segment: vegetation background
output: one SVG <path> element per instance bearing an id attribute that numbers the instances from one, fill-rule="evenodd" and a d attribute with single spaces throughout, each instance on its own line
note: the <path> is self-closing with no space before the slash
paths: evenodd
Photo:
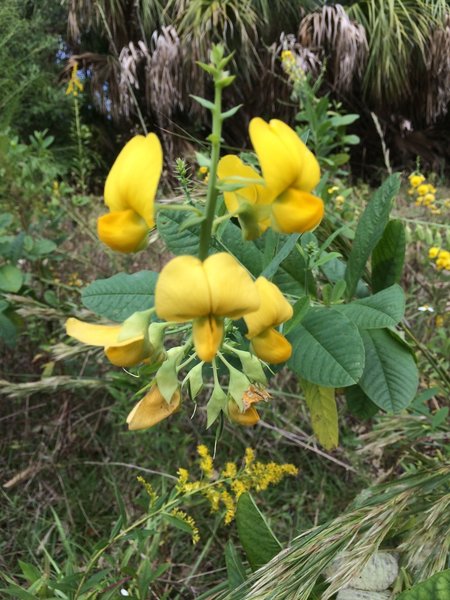
<path id="1" fill-rule="evenodd" d="M 277 117 L 310 132 L 320 159 L 332 175 L 326 201 L 332 230 L 344 225 L 353 230 L 370 191 L 392 169 L 402 173 L 404 184 L 393 215 L 405 224 L 409 244 L 402 282 L 408 296 L 403 331 L 414 347 L 421 375 L 419 394 L 409 409 L 398 415 L 372 415 L 370 410 L 351 411 L 343 395 L 339 398 L 340 447 L 328 453 L 313 438 L 308 412 L 296 378 L 282 369 L 269 383 L 273 400 L 264 411 L 264 420 L 252 430 L 226 426 L 214 459 L 219 470 L 228 461 L 242 462 L 247 447 L 253 447 L 261 461 L 296 464 L 300 474 L 255 496 L 282 545 L 311 528 L 345 516 L 356 518 L 348 506 L 363 489 L 405 475 L 423 475 L 423 494 L 416 492 L 414 515 L 435 510 L 431 531 L 448 534 L 448 472 L 443 471 L 435 497 L 429 492 L 426 474 L 448 465 L 449 331 L 449 271 L 429 260 L 429 248 L 450 248 L 448 164 L 450 159 L 450 8 L 445 0 L 371 0 L 333 5 L 310 1 L 226 0 L 140 0 L 132 3 L 124 0 L 1 0 L 0 13 L 0 439 L 1 454 L 0 569 L 8 595 L 20 598 L 116 598 L 124 591 L 137 598 L 210 598 L 227 578 L 225 555 L 228 541 L 241 546 L 235 524 L 224 525 L 221 512 L 212 517 L 203 498 L 191 497 L 183 508 L 196 520 L 201 542 L 193 546 L 187 528 L 169 519 L 147 524 L 147 533 L 119 540 L 101 558 L 85 591 L 79 595 L 77 577 L 105 541 L 148 511 L 148 491 L 135 477 L 142 474 L 161 498 L 170 498 L 178 468 L 198 469 L 197 445 L 215 446 L 215 432 L 205 431 L 197 419 L 175 418 L 139 435 L 125 430 L 124 422 L 136 384 L 126 372 L 108 367 L 100 353 L 69 344 L 63 329 L 66 317 L 79 312 L 81 287 L 94 279 L 143 268 L 159 270 L 169 254 L 157 235 L 151 236 L 152 264 L 140 256 L 118 257 L 99 244 L 95 234 L 105 176 L 123 143 L 144 128 L 158 133 L 164 143 L 164 198 L 180 196 L 183 186 L 201 195 L 203 176 L 198 170 L 194 150 L 204 147 L 209 128 L 208 115 L 190 96 L 210 97 L 210 85 L 196 64 L 216 41 L 235 53 L 232 67 L 238 78 L 225 97 L 225 108 L 242 103 L 243 109 L 228 122 L 223 135 L 230 148 L 247 149 L 247 124 L 252 116 Z M 296 96 L 281 59 L 282 50 L 293 52 L 311 79 Z M 431 207 L 408 193 L 408 175 L 417 170 L 437 189 Z M 333 117 L 354 115 L 337 140 L 351 157 L 340 166 L 335 160 Z M 400 525 L 386 532 L 385 547 L 401 547 Z M 66 93 L 74 67 L 83 88 L 77 95 Z M 444 560 L 436 560 L 435 571 L 446 565 L 449 538 L 443 537 Z M 175 168 L 175 158 L 186 158 L 186 175 Z M 381 496 L 387 516 L 396 512 Z M 399 589 L 408 588 L 408 568 Z"/>

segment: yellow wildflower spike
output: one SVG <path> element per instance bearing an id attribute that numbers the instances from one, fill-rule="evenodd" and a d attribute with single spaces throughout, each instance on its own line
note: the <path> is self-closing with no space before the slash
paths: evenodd
<path id="1" fill-rule="evenodd" d="M 167 403 L 156 385 L 153 385 L 149 392 L 138 402 L 129 414 L 127 418 L 128 426 L 130 430 L 137 430 L 149 428 L 173 414 L 180 407 L 181 397 L 180 392 L 177 390 L 174 394 L 169 404 Z"/>

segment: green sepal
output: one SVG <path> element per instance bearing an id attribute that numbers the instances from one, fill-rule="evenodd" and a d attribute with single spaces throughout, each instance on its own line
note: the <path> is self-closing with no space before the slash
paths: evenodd
<path id="1" fill-rule="evenodd" d="M 159 390 L 168 404 L 170 402 L 179 385 L 177 374 L 177 367 L 184 353 L 184 347 L 176 347 L 167 351 L 167 357 L 166 359 L 156 373 L 156 380 Z"/>
<path id="2" fill-rule="evenodd" d="M 229 381 L 228 392 L 230 396 L 234 399 L 239 408 L 242 413 L 245 408 L 244 406 L 243 397 L 245 393 L 250 387 L 250 382 L 247 376 L 243 373 L 233 367 L 229 366 Z"/>
<path id="3" fill-rule="evenodd" d="M 219 383 L 216 383 L 210 398 L 207 405 L 207 428 L 209 428 L 216 420 L 221 412 L 227 413 L 227 405 L 228 399 L 227 395 L 221 388 Z"/>
<path id="4" fill-rule="evenodd" d="M 241 350 L 234 349 L 234 353 L 238 356 L 242 366 L 244 372 L 248 379 L 253 382 L 257 382 L 263 385 L 267 385 L 267 379 L 262 365 L 260 360 L 254 355 L 249 352 Z"/>
<path id="5" fill-rule="evenodd" d="M 188 375 L 190 396 L 193 401 L 196 397 L 199 394 L 203 387 L 203 382 L 202 371 L 204 363 L 205 362 L 201 362 L 193 367 L 190 371 Z"/>
<path id="6" fill-rule="evenodd" d="M 142 335 L 146 336 L 148 333 L 148 329 L 151 316 L 154 311 L 153 308 L 145 311 L 137 311 L 125 320 L 118 335 L 117 340 L 120 342 Z"/>

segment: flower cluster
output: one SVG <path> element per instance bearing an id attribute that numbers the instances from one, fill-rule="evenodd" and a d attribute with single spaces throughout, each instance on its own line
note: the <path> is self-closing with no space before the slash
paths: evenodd
<path id="1" fill-rule="evenodd" d="M 84 87 L 78 76 L 78 63 L 74 61 L 71 72 L 71 77 L 68 84 L 66 91 L 66 95 L 73 95 L 74 97 L 78 96 L 78 93 L 83 92 Z"/>
<path id="2" fill-rule="evenodd" d="M 283 50 L 281 53 L 281 61 L 282 67 L 284 71 L 288 76 L 290 81 L 293 85 L 301 83 L 305 80 L 305 72 L 299 63 L 298 57 L 295 53 L 290 50 Z"/>
<path id="3" fill-rule="evenodd" d="M 414 172 L 409 177 L 410 187 L 408 191 L 409 195 L 415 197 L 415 206 L 424 206 L 433 214 L 437 215 L 441 214 L 441 209 L 436 204 L 436 188 L 431 184 L 426 182 L 425 176 L 418 172 Z"/>
<path id="4" fill-rule="evenodd" d="M 207 426 L 211 425 L 221 414 L 242 425 L 254 425 L 260 418 L 253 404 L 270 398 L 266 390 L 265 363 L 278 364 L 290 359 L 292 346 L 277 328 L 293 317 L 293 308 L 276 285 L 262 276 L 255 279 L 230 253 L 209 253 L 212 225 L 211 221 L 204 245 L 200 235 L 199 257 L 188 255 L 176 256 L 165 265 L 159 274 L 154 292 L 154 307 L 133 314 L 121 324 L 91 324 L 71 317 L 66 324 L 67 333 L 82 343 L 103 348 L 108 359 L 116 366 L 129 367 L 149 364 L 155 377 L 146 386 L 147 392 L 128 415 L 127 422 L 131 431 L 151 427 L 178 410 L 182 402 L 181 387 L 188 386 L 193 401 L 203 388 L 202 371 L 204 363 L 211 363 L 215 384 L 207 408 Z M 232 155 L 216 158 L 215 168 L 202 167 L 201 172 L 209 173 L 213 179 L 208 182 L 208 194 L 222 191 L 229 218 L 237 216 L 245 239 L 254 239 L 270 228 L 282 233 L 309 232 L 320 224 L 324 211 L 323 201 L 311 193 L 320 178 L 320 169 L 316 159 L 292 129 L 280 120 L 267 122 L 255 117 L 248 128 L 262 174 Z M 106 180 L 103 200 L 110 211 L 98 218 L 97 227 L 99 239 L 114 250 L 126 253 L 137 252 L 146 246 L 148 233 L 155 225 L 155 213 L 159 206 L 155 200 L 163 163 L 162 145 L 154 133 L 134 136 L 120 152 Z M 164 341 L 166 333 L 181 330 L 186 334 L 183 345 L 165 350 Z M 216 360 L 220 360 L 230 373 L 226 394 L 219 381 Z M 189 204 L 172 209 L 196 211 L 196 220 L 208 221 L 209 213 Z M 183 367 L 195 360 L 181 385 L 177 377 Z M 242 363 L 241 372 L 231 363 L 237 359 Z M 241 349 L 243 332 L 249 346 Z M 243 318 L 240 329 L 235 324 Z M 232 360 L 225 359 L 226 354 L 232 355 Z M 76 70 L 72 78 L 76 86 Z"/>
<path id="5" fill-rule="evenodd" d="M 242 466 L 239 469 L 235 462 L 227 462 L 224 469 L 215 472 L 213 459 L 205 446 L 201 445 L 196 449 L 200 459 L 199 465 L 202 475 L 199 480 L 190 480 L 190 474 L 188 470 L 182 468 L 178 469 L 178 477 L 177 489 L 182 493 L 190 494 L 195 493 L 200 493 L 208 500 L 212 512 L 217 512 L 223 507 L 225 524 L 229 524 L 234 518 L 236 511 L 237 501 L 242 493 L 253 490 L 258 492 L 266 490 L 269 486 L 276 485 L 282 481 L 285 477 L 298 475 L 298 468 L 292 464 L 264 463 L 255 460 L 255 452 L 250 448 L 246 449 Z"/>
<path id="6" fill-rule="evenodd" d="M 437 247 L 430 247 L 428 254 L 429 259 L 434 260 L 437 270 L 445 270 L 450 271 L 450 251 L 444 250 Z"/>

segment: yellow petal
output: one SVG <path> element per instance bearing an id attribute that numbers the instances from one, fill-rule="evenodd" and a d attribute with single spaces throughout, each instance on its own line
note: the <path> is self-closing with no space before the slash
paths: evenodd
<path id="1" fill-rule="evenodd" d="M 292 346 L 284 336 L 273 328 L 269 328 L 264 332 L 252 338 L 251 345 L 254 352 L 258 357 L 266 362 L 274 364 L 282 363 L 289 359 L 292 353 Z"/>
<path id="2" fill-rule="evenodd" d="M 259 174 L 252 168 L 244 164 L 241 159 L 234 155 L 227 155 L 220 160 L 218 164 L 218 177 L 224 183 L 234 184 L 238 182 L 235 178 L 260 179 Z M 257 199 L 257 193 L 256 186 L 252 184 L 247 185 L 243 184 L 243 187 L 238 190 L 231 192 L 224 192 L 224 198 L 227 209 L 231 213 L 235 212 L 243 200 L 253 205 Z"/>
<path id="3" fill-rule="evenodd" d="M 302 233 L 313 230 L 318 226 L 322 219 L 324 214 L 324 205 L 321 199 L 306 192 L 290 188 L 275 201 L 272 206 L 272 225 L 274 229 L 284 233 Z"/>
<path id="4" fill-rule="evenodd" d="M 143 399 L 132 409 L 127 418 L 127 422 L 130 430 L 146 429 L 156 424 L 169 416 L 179 408 L 181 398 L 179 391 L 175 392 L 169 404 L 164 400 L 157 386 L 153 386 Z"/>
<path id="5" fill-rule="evenodd" d="M 211 308 L 210 313 L 217 316 L 226 316 L 234 319 L 238 319 L 247 313 L 256 310 L 259 306 L 260 302 L 258 292 L 252 279 L 246 270 L 230 254 L 224 253 L 219 253 L 208 257 L 203 264 L 209 286 L 211 301 Z"/>
<path id="6" fill-rule="evenodd" d="M 159 140 L 155 134 L 151 133 L 147 136 L 136 136 L 127 143 L 118 156 L 106 180 L 104 193 L 106 205 L 113 211 L 122 211 L 128 209 L 132 209 L 141 216 L 150 228 L 154 226 L 154 210 L 153 203 L 162 169 L 162 149 Z"/>
<path id="7" fill-rule="evenodd" d="M 165 265 L 160 274 L 155 288 L 155 306 L 158 317 L 167 321 L 183 322 L 195 318 L 209 315 L 211 311 L 211 300 L 208 282 L 202 263 L 198 258 L 191 256 L 178 256 Z"/>
<path id="8" fill-rule="evenodd" d="M 248 329 L 247 338 L 251 339 L 267 329 L 278 325 L 290 319 L 293 315 L 293 311 L 292 307 L 275 284 L 271 283 L 265 277 L 259 277 L 255 282 L 260 298 L 260 306 L 257 311 L 246 314 L 244 319 Z"/>
<path id="9" fill-rule="evenodd" d="M 68 335 L 88 345 L 99 346 L 103 347 L 110 346 L 117 343 L 118 336 L 121 329 L 122 325 L 103 325 L 87 323 L 74 318 L 69 318 L 66 323 L 66 331 Z"/>
<path id="10" fill-rule="evenodd" d="M 202 361 L 209 362 L 213 360 L 222 342 L 224 328 L 222 319 L 218 319 L 213 316 L 209 316 L 195 319 L 193 323 L 193 336 L 195 348 L 198 355 Z"/>
<path id="11" fill-rule="evenodd" d="M 260 419 L 259 415 L 255 408 L 251 406 L 251 407 L 241 413 L 238 406 L 233 400 L 228 403 L 228 414 L 231 420 L 241 425 L 246 426 L 252 426 L 256 424 Z"/>
<path id="12" fill-rule="evenodd" d="M 123 367 L 128 367 L 136 365 L 142 362 L 147 356 L 145 349 L 145 345 L 144 336 L 140 336 L 117 344 L 113 346 L 106 347 L 105 352 L 106 356 L 113 365 Z"/>
<path id="13" fill-rule="evenodd" d="M 277 134 L 287 148 L 292 160 L 296 162 L 297 176 L 291 186 L 304 191 L 310 192 L 320 182 L 320 167 L 318 162 L 314 155 L 307 147 L 294 130 L 282 121 L 275 119 L 270 121 L 270 125 Z"/>
<path id="14" fill-rule="evenodd" d="M 136 252 L 144 246 L 149 227 L 147 224 L 134 210 L 129 209 L 127 210 L 111 212 L 100 217 L 97 223 L 97 229 L 100 240 L 114 250 L 126 253 Z"/>

